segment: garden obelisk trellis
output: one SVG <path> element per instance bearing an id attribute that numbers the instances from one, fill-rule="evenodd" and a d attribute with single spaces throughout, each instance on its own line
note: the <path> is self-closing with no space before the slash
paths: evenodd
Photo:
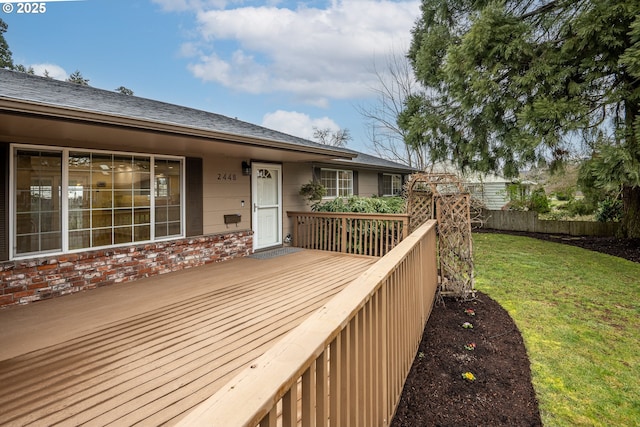
<path id="1" fill-rule="evenodd" d="M 413 175 L 406 186 L 407 194 L 407 210 L 410 217 L 410 227 L 412 231 L 429 219 L 436 219 L 438 224 L 439 266 L 440 272 L 440 295 L 445 296 L 453 296 L 466 299 L 474 296 L 474 286 L 470 208 L 470 195 L 456 176 L 452 174 L 417 173 Z"/>

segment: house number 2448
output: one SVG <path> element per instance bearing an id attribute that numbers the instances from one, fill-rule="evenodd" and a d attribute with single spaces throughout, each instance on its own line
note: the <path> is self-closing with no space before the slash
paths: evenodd
<path id="1" fill-rule="evenodd" d="M 218 173 L 217 179 L 220 181 L 235 181 L 237 180 L 237 176 L 236 174 L 226 173 Z"/>

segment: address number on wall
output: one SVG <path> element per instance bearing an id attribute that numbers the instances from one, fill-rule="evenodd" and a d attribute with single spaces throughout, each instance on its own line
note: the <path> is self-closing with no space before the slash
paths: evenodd
<path id="1" fill-rule="evenodd" d="M 217 176 L 217 180 L 222 181 L 236 181 L 237 179 L 237 174 L 231 173 L 218 173 Z"/>

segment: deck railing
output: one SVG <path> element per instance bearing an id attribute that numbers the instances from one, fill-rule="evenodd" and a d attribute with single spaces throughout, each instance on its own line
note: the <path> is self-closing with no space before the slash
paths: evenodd
<path id="1" fill-rule="evenodd" d="M 409 225 L 409 216 L 404 214 L 374 214 L 319 212 L 287 212 L 288 216 L 293 218 L 293 228 L 292 245 L 297 247 L 373 256 L 382 256 L 388 252 L 408 235 Z"/>
<path id="2" fill-rule="evenodd" d="M 394 414 L 407 376 L 421 339 L 423 330 L 431 310 L 437 286 L 435 221 L 429 221 L 416 230 L 347 287 L 260 357 L 248 368 L 240 373 L 218 392 L 198 406 L 179 422 L 179 426 L 238 426 L 285 427 L 388 426 Z"/>

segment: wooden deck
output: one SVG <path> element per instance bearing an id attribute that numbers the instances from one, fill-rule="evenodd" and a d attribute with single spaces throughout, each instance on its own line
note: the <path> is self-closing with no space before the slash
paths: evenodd
<path id="1" fill-rule="evenodd" d="M 377 258 L 305 250 L 269 259 L 246 258 L 197 268 L 28 305 L 0 310 L 0 425 L 159 425 L 175 423 L 193 408 L 216 392 L 240 370 L 248 366 L 286 333 L 301 322 L 375 262 Z"/>

